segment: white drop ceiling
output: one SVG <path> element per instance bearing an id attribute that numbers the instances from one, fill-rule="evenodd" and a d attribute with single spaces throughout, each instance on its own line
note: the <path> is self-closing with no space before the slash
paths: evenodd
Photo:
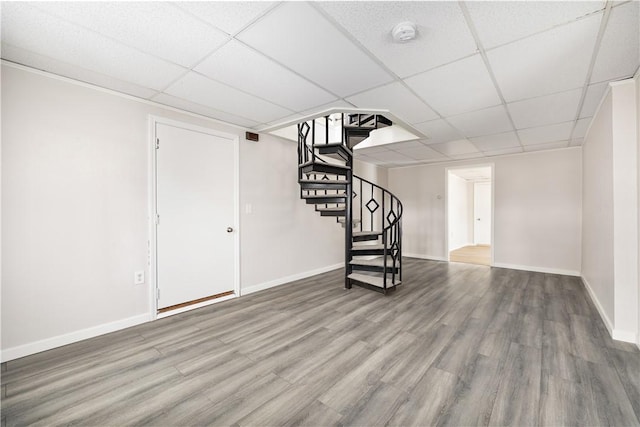
<path id="1" fill-rule="evenodd" d="M 640 3 L 619 1 L 487 2 L 359 2 L 0 2 L 3 59 L 260 131 L 330 108 L 387 109 L 420 139 L 357 151 L 362 160 L 386 166 L 399 166 L 579 146 L 609 82 L 632 77 L 640 64 Z M 404 44 L 394 43 L 389 33 L 395 24 L 409 19 L 417 24 L 418 39 Z"/>

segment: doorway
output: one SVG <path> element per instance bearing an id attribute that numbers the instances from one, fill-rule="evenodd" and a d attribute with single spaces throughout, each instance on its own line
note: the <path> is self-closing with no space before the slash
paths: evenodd
<path id="1" fill-rule="evenodd" d="M 459 262 L 492 266 L 492 232 L 493 228 L 492 219 L 493 199 L 492 195 L 493 181 L 493 167 L 490 165 L 459 168 L 451 168 L 447 170 L 447 235 L 448 261 L 453 262 Z"/>
<path id="2" fill-rule="evenodd" d="M 153 127 L 152 218 L 152 282 L 155 288 L 152 307 L 159 318 L 234 297 L 239 295 L 238 270 L 239 266 L 238 257 L 238 138 L 233 135 L 218 133 L 212 130 L 161 119 L 154 119 Z"/>

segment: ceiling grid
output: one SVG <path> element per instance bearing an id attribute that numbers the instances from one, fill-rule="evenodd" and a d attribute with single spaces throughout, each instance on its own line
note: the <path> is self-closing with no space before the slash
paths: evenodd
<path id="1" fill-rule="evenodd" d="M 419 138 L 413 141 L 360 150 L 361 160 L 389 167 L 579 146 L 608 82 L 632 77 L 640 64 L 640 2 L 589 1 L 459 2 L 434 1 L 220 2 L 1 2 L 2 59 L 259 131 L 272 129 L 308 115 L 334 108 L 385 109 Z M 402 20 L 416 23 L 417 39 L 404 43 L 393 42 L 390 30 Z"/>

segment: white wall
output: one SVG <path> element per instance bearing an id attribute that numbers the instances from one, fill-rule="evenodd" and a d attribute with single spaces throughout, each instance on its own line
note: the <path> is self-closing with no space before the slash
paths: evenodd
<path id="1" fill-rule="evenodd" d="M 490 160 L 494 165 L 494 265 L 499 266 L 579 275 L 580 268 L 581 192 L 581 156 L 578 148 L 495 157 Z M 447 167 L 456 166 L 477 165 L 477 161 L 465 161 L 452 164 L 439 164 L 389 169 L 389 188 L 401 199 L 405 207 L 403 251 L 405 255 L 436 259 L 446 259 L 445 224 L 445 171 Z"/>
<path id="2" fill-rule="evenodd" d="M 597 298 L 601 308 L 609 319 L 614 319 L 614 287 L 612 286 L 614 278 L 613 239 L 613 163 L 612 134 L 612 99 L 610 91 L 605 97 L 600 105 L 598 112 L 593 119 L 583 145 L 583 215 L 582 238 L 582 277 Z"/>
<path id="3" fill-rule="evenodd" d="M 296 164 L 296 143 L 261 134 L 259 143 L 246 141 L 242 129 L 160 106 L 3 63 L 2 70 L 2 329 L 2 359 L 6 360 L 148 320 L 150 316 L 150 286 L 133 286 L 133 271 L 145 269 L 147 278 L 149 119 L 151 114 L 231 133 L 240 136 L 241 291 L 259 289 L 343 262 L 343 231 L 332 219 L 322 218 L 299 198 Z M 244 205 L 252 203 L 253 213 L 246 215 Z"/>
<path id="4" fill-rule="evenodd" d="M 374 183 L 386 189 L 388 185 L 388 169 L 380 166 L 354 159 L 353 172 L 354 174 Z M 355 155 L 357 158 L 357 153 Z"/>
<path id="5" fill-rule="evenodd" d="M 583 144 L 583 264 L 582 277 L 607 326 L 615 339 L 637 342 L 638 321 L 638 173 L 636 87 L 632 79 L 611 84 L 594 117 Z"/>
<path id="6" fill-rule="evenodd" d="M 448 219 L 449 241 L 449 251 L 451 251 L 467 245 L 472 244 L 473 239 L 472 234 L 473 230 L 469 226 L 470 209 L 472 217 L 473 201 L 473 183 L 469 183 L 464 179 L 449 173 L 448 190 Z"/>

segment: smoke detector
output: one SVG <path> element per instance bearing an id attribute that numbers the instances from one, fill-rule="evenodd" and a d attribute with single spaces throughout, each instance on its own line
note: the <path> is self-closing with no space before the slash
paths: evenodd
<path id="1" fill-rule="evenodd" d="M 399 43 L 403 43 L 415 39 L 417 32 L 416 25 L 410 21 L 406 21 L 398 24 L 392 29 L 391 33 L 394 41 Z"/>

